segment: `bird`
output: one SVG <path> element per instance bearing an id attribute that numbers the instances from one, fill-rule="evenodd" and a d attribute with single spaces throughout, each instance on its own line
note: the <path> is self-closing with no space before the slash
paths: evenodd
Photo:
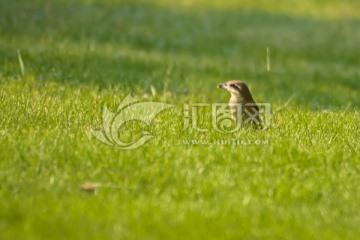
<path id="1" fill-rule="evenodd" d="M 259 109 L 253 98 L 247 85 L 243 81 L 237 80 L 231 80 L 224 83 L 217 84 L 217 88 L 226 89 L 231 95 L 229 102 L 230 111 L 234 117 L 242 117 L 242 123 L 246 125 L 251 125 L 255 128 L 261 128 L 261 123 Z M 238 114 L 238 109 L 241 109 L 241 116 L 239 112 Z M 241 108 L 238 108 L 240 104 Z"/>

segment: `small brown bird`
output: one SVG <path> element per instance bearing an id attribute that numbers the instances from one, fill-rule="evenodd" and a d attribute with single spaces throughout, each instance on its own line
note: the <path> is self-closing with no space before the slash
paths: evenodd
<path id="1" fill-rule="evenodd" d="M 259 109 L 252 96 L 247 85 L 243 82 L 238 80 L 230 80 L 229 82 L 223 83 L 218 84 L 217 87 L 225 89 L 231 93 L 231 99 L 230 97 L 229 105 L 231 112 L 234 116 L 239 116 L 237 112 L 239 104 L 241 105 L 242 120 L 244 124 L 252 124 L 254 127 L 259 128 L 261 127 L 261 123 L 260 118 Z"/>

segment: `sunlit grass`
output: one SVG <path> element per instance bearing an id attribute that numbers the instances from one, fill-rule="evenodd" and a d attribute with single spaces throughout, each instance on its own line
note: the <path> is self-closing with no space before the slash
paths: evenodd
<path id="1" fill-rule="evenodd" d="M 176 2 L 168 0 L 159 0 L 157 1 L 160 5 L 167 6 L 175 6 L 187 8 L 196 8 L 201 10 L 212 9 L 220 9 L 230 11 L 235 9 L 249 11 L 265 11 L 271 13 L 283 14 L 304 17 L 309 17 L 319 19 L 359 19 L 358 11 L 360 7 L 359 3 L 349 0 L 341 1 L 343 0 L 316 0 L 294 1 L 282 0 L 278 1 L 272 0 L 262 0 L 258 1 L 244 0 L 240 1 L 234 0 L 230 0 L 225 2 L 217 0 L 181 0 Z"/>

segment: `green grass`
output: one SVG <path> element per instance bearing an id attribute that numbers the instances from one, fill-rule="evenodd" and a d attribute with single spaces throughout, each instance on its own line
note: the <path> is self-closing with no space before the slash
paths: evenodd
<path id="1" fill-rule="evenodd" d="M 45 1 L 5 0 L 0 3 L 0 239 L 290 239 L 357 239 L 360 233 L 359 150 L 360 31 L 359 4 L 355 1 L 240 1 L 225 1 L 184 0 L 173 3 L 167 0 L 141 1 L 69 1 L 65 0 Z M 271 128 L 266 131 L 243 130 L 233 134 L 191 132 L 183 129 L 182 104 L 227 102 L 230 94 L 215 88 L 216 84 L 229 79 L 241 79 L 248 83 L 256 101 L 272 103 L 273 115 Z M 102 109 L 105 103 L 114 112 L 123 98 L 130 93 L 140 101 L 158 101 L 176 105 L 173 109 L 160 114 L 147 129 L 156 136 L 140 148 L 129 151 L 118 149 L 101 143 L 90 134 L 90 129 L 100 129 Z M 258 139 L 269 143 L 258 145 L 187 145 L 184 140 L 216 141 L 235 137 L 246 141 Z M 100 183 L 114 188 L 100 188 L 96 194 L 83 193 L 79 188 L 85 182 Z M 271 71 L 266 71 L 266 48 L 270 49 Z M 144 129 L 142 124 L 129 125 L 130 130 Z M 25 68 L 20 67 L 18 49 Z"/>

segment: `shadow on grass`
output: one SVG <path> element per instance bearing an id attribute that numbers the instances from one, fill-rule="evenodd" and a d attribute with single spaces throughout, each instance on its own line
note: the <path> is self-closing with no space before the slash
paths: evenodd
<path id="1" fill-rule="evenodd" d="M 28 69 L 41 81 L 53 80 L 63 84 L 89 84 L 107 88 L 110 85 L 124 86 L 124 90 L 133 91 L 149 90 L 150 86 L 175 92 L 187 92 L 193 95 L 202 94 L 204 98 L 208 97 L 211 101 L 215 101 L 217 93 L 213 93 L 216 83 L 229 79 L 243 79 L 249 83 L 259 101 L 267 101 L 284 102 L 294 95 L 296 104 L 307 107 L 342 107 L 351 104 L 359 107 L 359 99 L 356 94 L 359 89 L 360 70 L 358 70 L 360 50 L 360 22 L 355 20 L 324 21 L 262 12 L 206 10 L 182 9 L 160 7 L 152 4 L 130 3 L 117 4 L 111 3 L 49 3 L 18 1 L 3 1 L 0 5 L 0 28 L 3 36 L 0 42 L 0 54 L 5 63 L 0 69 L 4 76 L 14 76 L 18 71 L 16 49 L 21 49 Z M 266 47 L 270 48 L 271 72 L 265 71 Z"/>

